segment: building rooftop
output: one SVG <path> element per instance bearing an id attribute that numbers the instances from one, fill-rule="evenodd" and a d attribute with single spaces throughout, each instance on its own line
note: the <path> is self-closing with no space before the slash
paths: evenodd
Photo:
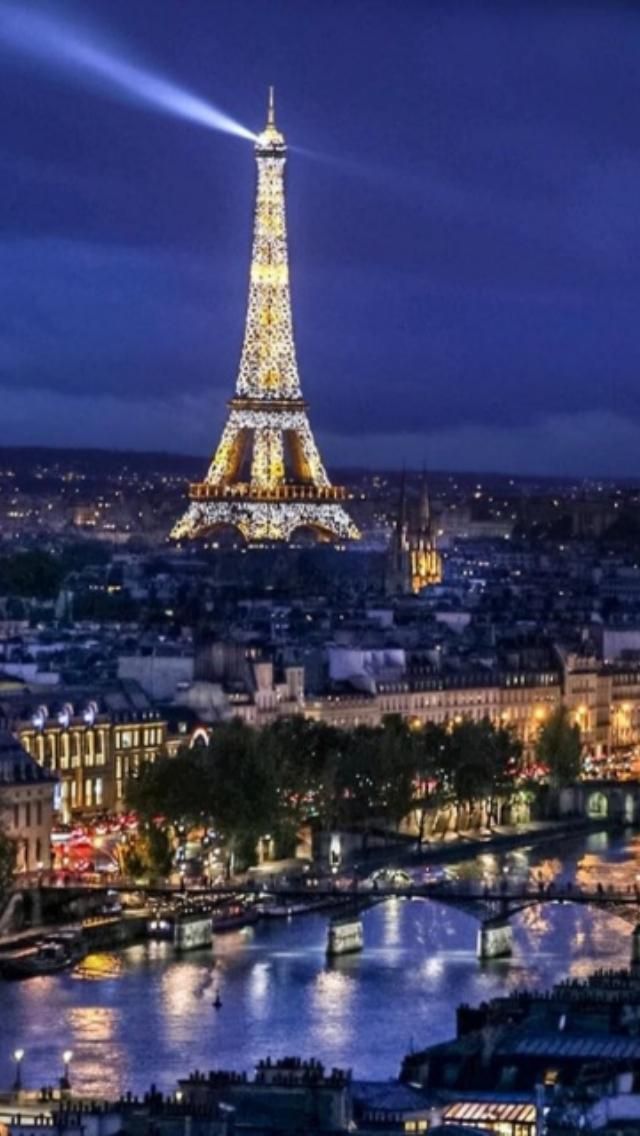
<path id="1" fill-rule="evenodd" d="M 57 780 L 54 774 L 37 763 L 8 731 L 0 729 L 0 785 L 14 785 L 23 783 L 52 782 Z"/>

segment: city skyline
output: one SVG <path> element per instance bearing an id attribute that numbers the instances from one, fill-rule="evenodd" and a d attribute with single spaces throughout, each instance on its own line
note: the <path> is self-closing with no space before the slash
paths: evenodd
<path id="1" fill-rule="evenodd" d="M 259 129 L 266 86 L 273 81 L 295 160 L 289 224 L 298 354 L 320 444 L 331 466 L 408 466 L 569 474 L 635 474 L 638 434 L 634 297 L 640 288 L 633 251 L 640 238 L 633 208 L 640 174 L 633 156 L 633 53 L 628 47 L 637 17 L 631 10 L 596 4 L 584 13 L 523 3 L 510 13 L 493 4 L 375 4 L 341 6 L 340 20 L 330 5 L 314 5 L 309 17 L 285 1 L 271 6 L 268 17 L 253 3 L 192 4 L 188 23 L 169 0 L 152 4 L 57 4 L 54 15 L 226 110 L 249 129 Z M 1 4 L 0 39 L 6 70 L 3 195 L 5 284 L 2 376 L 5 444 L 94 445 L 209 454 L 240 353 L 251 228 L 251 149 L 246 141 L 151 113 L 12 52 L 1 31 L 8 4 Z"/>

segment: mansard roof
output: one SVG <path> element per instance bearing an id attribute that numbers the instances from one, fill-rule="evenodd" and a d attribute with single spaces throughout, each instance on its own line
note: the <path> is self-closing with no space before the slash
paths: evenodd
<path id="1" fill-rule="evenodd" d="M 0 729 L 0 787 L 8 785 L 16 785 L 24 783 L 33 783 L 52 782 L 58 780 L 53 773 L 40 765 L 27 752 L 16 738 L 8 731 Z"/>

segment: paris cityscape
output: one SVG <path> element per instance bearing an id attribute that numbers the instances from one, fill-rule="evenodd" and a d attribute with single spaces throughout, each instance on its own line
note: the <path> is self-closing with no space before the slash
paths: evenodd
<path id="1" fill-rule="evenodd" d="M 207 1136 L 371 1133 L 516 1136 L 640 1134 L 640 459 L 638 401 L 637 49 L 640 14 L 632 4 L 478 0 L 111 0 L 0 0 L 4 246 L 0 450 L 0 1136 Z"/>

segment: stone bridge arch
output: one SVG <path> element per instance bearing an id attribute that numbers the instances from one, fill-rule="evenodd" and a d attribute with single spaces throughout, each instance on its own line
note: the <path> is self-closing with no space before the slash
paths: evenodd
<path id="1" fill-rule="evenodd" d="M 556 798 L 557 810 L 560 816 L 578 816 L 593 820 L 605 820 L 621 824 L 632 825 L 640 823 L 640 782 L 636 781 L 619 782 L 594 780 L 576 783 L 559 791 Z"/>

